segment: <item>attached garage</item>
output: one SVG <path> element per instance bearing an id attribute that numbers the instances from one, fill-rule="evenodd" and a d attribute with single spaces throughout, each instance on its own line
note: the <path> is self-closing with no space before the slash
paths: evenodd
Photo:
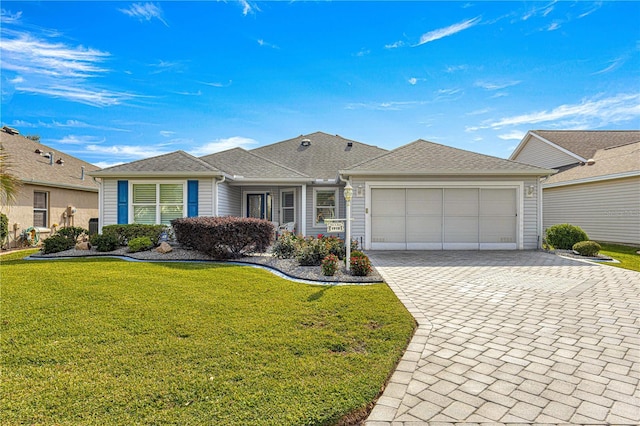
<path id="1" fill-rule="evenodd" d="M 463 187 L 410 187 L 390 188 L 372 187 L 370 191 L 371 201 L 371 249 L 393 249 L 397 250 L 416 249 L 438 250 L 461 249 L 516 249 L 518 240 L 518 215 L 517 188 Z"/>

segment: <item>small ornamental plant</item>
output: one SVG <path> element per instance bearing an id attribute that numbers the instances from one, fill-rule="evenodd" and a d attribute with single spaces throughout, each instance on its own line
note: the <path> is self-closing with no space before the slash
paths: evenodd
<path id="1" fill-rule="evenodd" d="M 350 267 L 352 275 L 357 276 L 367 276 L 372 270 L 371 264 L 369 259 L 363 252 L 357 251 L 351 252 L 350 263 Z"/>
<path id="2" fill-rule="evenodd" d="M 601 246 L 597 242 L 593 241 L 583 241 L 577 243 L 573 245 L 572 249 L 579 254 L 583 256 L 596 256 L 599 252 L 601 250 Z"/>
<path id="3" fill-rule="evenodd" d="M 328 254 L 330 255 L 325 256 L 321 264 L 322 271 L 323 275 L 328 276 L 333 276 L 337 270 L 339 264 L 339 260 L 337 256 L 333 254 Z"/>

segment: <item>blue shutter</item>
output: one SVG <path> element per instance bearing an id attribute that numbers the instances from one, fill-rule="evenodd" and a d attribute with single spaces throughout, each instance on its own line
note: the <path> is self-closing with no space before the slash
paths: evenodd
<path id="1" fill-rule="evenodd" d="M 117 224 L 128 224 L 128 181 L 124 180 L 119 180 L 117 183 Z"/>
<path id="2" fill-rule="evenodd" d="M 198 180 L 188 180 L 187 185 L 188 194 L 187 195 L 187 217 L 198 217 Z"/>

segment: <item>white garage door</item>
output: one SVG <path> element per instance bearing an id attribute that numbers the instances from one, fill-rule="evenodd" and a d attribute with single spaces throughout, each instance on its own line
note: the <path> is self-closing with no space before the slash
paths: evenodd
<path id="1" fill-rule="evenodd" d="M 472 188 L 374 188 L 371 192 L 371 219 L 372 249 L 516 249 L 517 207 L 515 189 Z"/>

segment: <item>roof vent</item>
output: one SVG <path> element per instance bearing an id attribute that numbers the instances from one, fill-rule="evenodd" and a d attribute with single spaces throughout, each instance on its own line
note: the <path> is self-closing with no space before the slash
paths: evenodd
<path id="1" fill-rule="evenodd" d="M 43 154 L 43 151 L 37 148 L 36 148 L 34 152 L 37 154 L 41 154 L 39 155 Z"/>
<path id="2" fill-rule="evenodd" d="M 12 135 L 16 135 L 20 133 L 19 132 L 17 129 L 12 128 L 8 126 L 3 126 L 2 129 L 5 132 Z"/>
<path id="3" fill-rule="evenodd" d="M 592 158 L 591 158 L 587 160 L 586 163 L 587 165 L 591 165 L 595 164 L 596 161 Z"/>
<path id="4" fill-rule="evenodd" d="M 353 142 L 349 141 L 348 143 L 347 141 L 347 147 L 351 148 L 353 146 Z"/>
<path id="5" fill-rule="evenodd" d="M 301 140 L 301 146 L 307 147 L 311 145 L 311 140 L 307 138 Z"/>

